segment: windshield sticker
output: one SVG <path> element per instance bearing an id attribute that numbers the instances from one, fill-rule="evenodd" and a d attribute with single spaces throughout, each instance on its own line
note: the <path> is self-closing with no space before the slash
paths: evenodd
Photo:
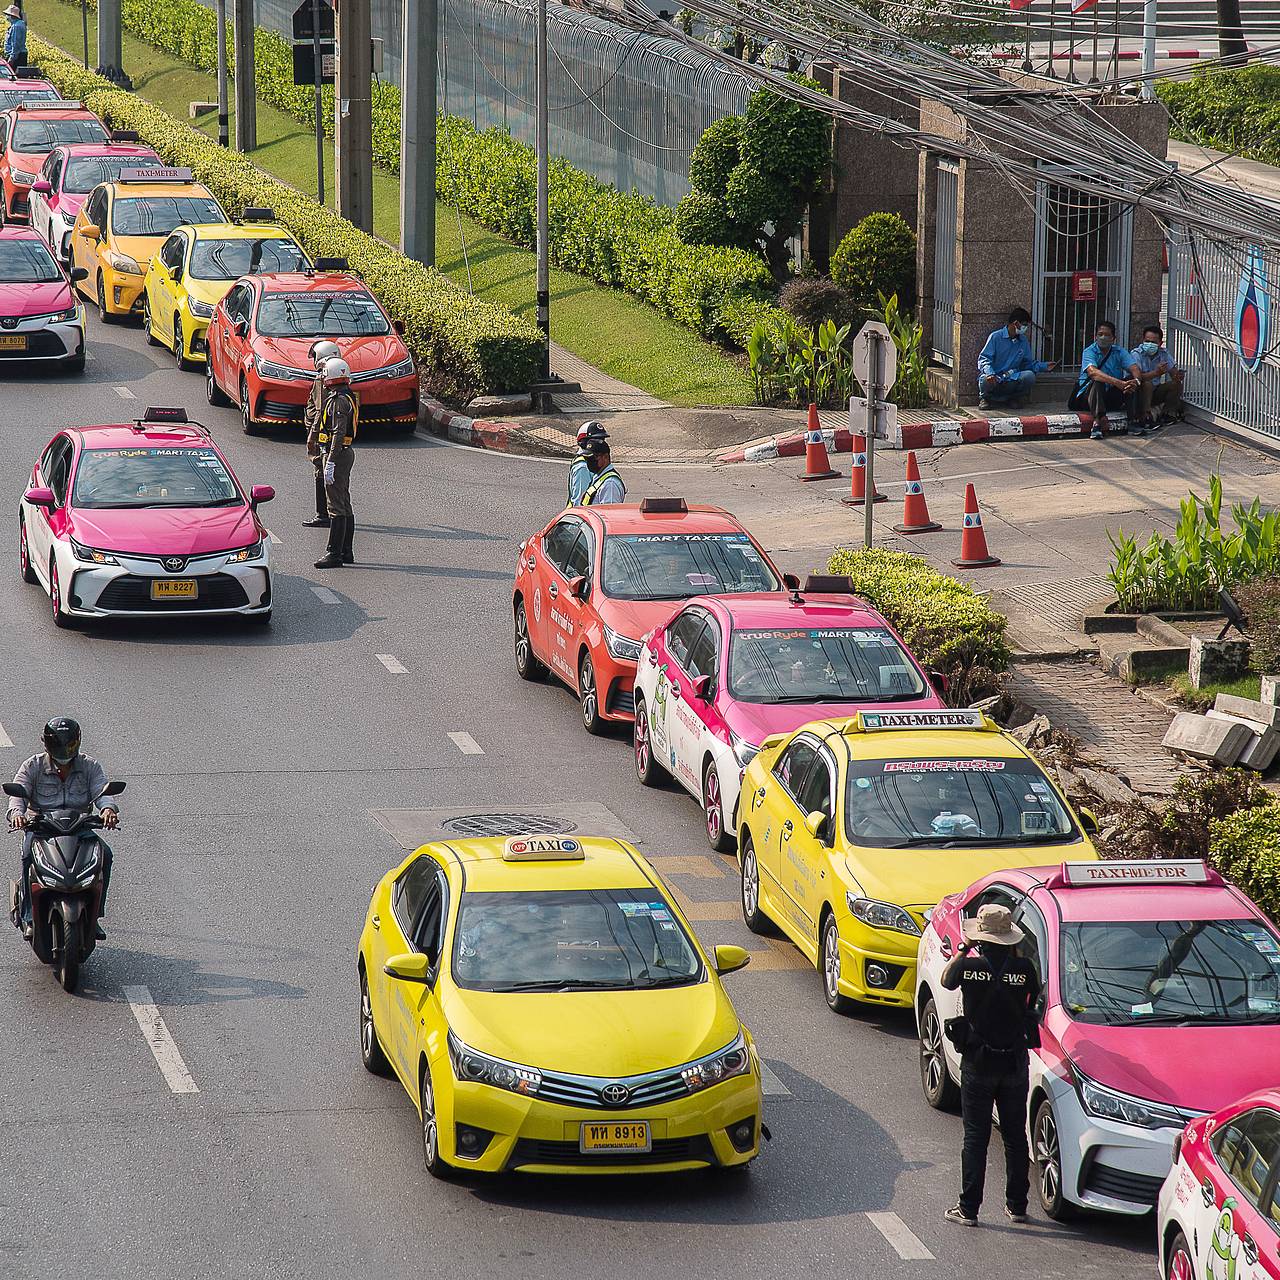
<path id="1" fill-rule="evenodd" d="M 1130 1013 L 1133 1015 L 1150 1015 L 1154 1013 L 1153 1003 L 1149 1002 L 1131 1006 Z"/>
<path id="2" fill-rule="evenodd" d="M 1048 784 L 1042 781 L 1032 780 L 1028 784 L 1032 792 L 1046 796 L 1051 795 L 1051 789 Z"/>
<path id="3" fill-rule="evenodd" d="M 646 917 L 660 920 L 671 918 L 665 903 L 629 902 L 619 902 L 617 906 L 627 918 Z"/>
<path id="4" fill-rule="evenodd" d="M 1259 952 L 1264 954 L 1280 952 L 1280 946 L 1275 938 L 1265 930 L 1257 929 L 1241 929 L 1240 933 L 1242 938 L 1252 943 Z"/>
<path id="5" fill-rule="evenodd" d="M 867 789 L 871 787 L 872 783 L 870 778 L 864 777 L 856 777 L 855 782 L 856 786 L 861 789 Z"/>
<path id="6" fill-rule="evenodd" d="M 1056 823 L 1052 815 L 1042 810 L 1035 811 L 1022 811 L 1021 816 L 1021 827 L 1023 835 L 1035 835 L 1042 834 L 1056 830 Z"/>
<path id="7" fill-rule="evenodd" d="M 718 587 L 718 581 L 717 576 L 699 573 L 690 573 L 685 576 L 691 585 L 697 587 Z"/>
<path id="8" fill-rule="evenodd" d="M 1004 770 L 1005 764 L 1004 760 L 980 759 L 950 759 L 948 760 L 886 761 L 883 765 L 883 772 L 888 773 L 900 772 L 923 773 L 950 772 L 996 772 Z"/>
<path id="9" fill-rule="evenodd" d="M 733 533 L 699 534 L 683 533 L 675 534 L 671 533 L 655 534 L 625 535 L 616 536 L 617 541 L 628 543 L 685 543 L 728 542 L 749 542 L 749 536 L 744 533 L 739 534 Z"/>

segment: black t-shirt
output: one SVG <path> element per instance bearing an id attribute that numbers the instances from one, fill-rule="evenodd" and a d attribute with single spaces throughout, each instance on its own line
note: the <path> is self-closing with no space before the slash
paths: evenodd
<path id="1" fill-rule="evenodd" d="M 977 1041 L 993 1050 L 1025 1049 L 1027 1045 L 1027 1026 L 1040 992 L 1040 983 L 1034 966 L 1024 957 L 1012 954 L 993 962 L 975 949 L 965 957 L 958 987 L 963 995 L 963 1009 Z"/>

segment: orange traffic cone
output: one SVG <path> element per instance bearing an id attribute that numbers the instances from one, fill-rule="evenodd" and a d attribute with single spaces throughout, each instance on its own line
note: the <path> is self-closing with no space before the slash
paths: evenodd
<path id="1" fill-rule="evenodd" d="M 914 534 L 941 529 L 941 525 L 930 518 L 914 451 L 907 453 L 905 499 L 902 523 L 893 526 L 894 531 L 905 534 Z"/>
<path id="2" fill-rule="evenodd" d="M 865 436 L 857 433 L 852 439 L 851 495 L 841 500 L 844 504 L 858 506 L 865 504 L 865 479 L 867 458 Z M 887 495 L 877 490 L 872 501 L 879 502 L 886 500 Z"/>
<path id="3" fill-rule="evenodd" d="M 960 557 L 951 561 L 955 567 L 972 568 L 1000 565 L 1001 560 L 989 554 L 974 485 L 970 482 L 966 487 L 962 537 Z"/>
<path id="4" fill-rule="evenodd" d="M 827 479 L 839 476 L 839 472 L 831 469 L 827 450 L 820 426 L 816 404 L 811 403 L 808 408 L 808 421 L 805 439 L 805 473 L 799 478 L 805 482 Z"/>

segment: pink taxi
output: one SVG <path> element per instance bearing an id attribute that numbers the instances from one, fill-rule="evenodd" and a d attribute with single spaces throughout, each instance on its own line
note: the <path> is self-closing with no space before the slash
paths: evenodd
<path id="1" fill-rule="evenodd" d="M 733 849 L 741 773 L 768 736 L 791 733 L 812 720 L 853 716 L 859 711 L 886 706 L 906 710 L 937 709 L 944 705 L 935 686 L 882 615 L 851 594 L 848 578 L 810 575 L 802 591 L 694 597 L 671 618 L 644 638 L 636 674 L 634 744 L 637 775 L 644 785 L 655 785 L 660 769 L 674 776 L 703 806 L 708 841 L 720 852 Z"/>
<path id="2" fill-rule="evenodd" d="M 19 511 L 19 566 L 23 579 L 48 591 L 54 623 L 65 628 L 83 619 L 237 614 L 265 623 L 271 618 L 272 601 L 269 538 L 256 508 L 275 496 L 271 485 L 255 485 L 246 493 L 206 429 L 188 421 L 183 409 L 150 409 L 134 424 L 68 428 L 55 435 L 33 468 Z"/>
<path id="3" fill-rule="evenodd" d="M 1280 1055 L 1280 934 L 1252 901 L 1199 860 L 1083 862 L 995 873 L 937 904 L 921 941 L 916 982 L 921 1078 L 926 1099 L 937 1108 L 956 1103 L 961 1067 L 942 1027 L 959 1012 L 959 994 L 941 987 L 941 972 L 960 944 L 962 921 L 990 902 L 1009 907 L 1025 937 L 1019 949 L 1038 969 L 1044 989 L 1039 1046 L 1030 1054 L 1029 1101 L 1031 1149 L 1041 1205 L 1047 1216 L 1063 1219 L 1079 1207 L 1131 1215 L 1151 1212 L 1174 1157 L 1178 1136 L 1189 1121 L 1274 1082 Z"/>
<path id="4" fill-rule="evenodd" d="M 48 363 L 68 371 L 82 371 L 85 363 L 85 330 L 83 309 L 73 294 L 72 280 L 83 276 L 69 276 L 37 234 L 27 227 L 0 226 L 0 365 L 13 361 Z"/>

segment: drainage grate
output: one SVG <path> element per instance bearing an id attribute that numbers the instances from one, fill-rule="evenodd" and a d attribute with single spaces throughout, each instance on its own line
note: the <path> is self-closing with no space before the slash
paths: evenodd
<path id="1" fill-rule="evenodd" d="M 451 834 L 467 837 L 506 837 L 520 835 L 548 835 L 569 833 L 576 829 L 576 824 L 571 821 L 544 814 L 516 813 L 469 814 L 441 821 L 441 829 Z"/>
<path id="2" fill-rule="evenodd" d="M 1084 613 L 1115 595 L 1114 591 L 1106 577 L 1092 575 L 1072 579 L 1040 582 L 1004 588 L 1000 592 L 1001 596 L 1016 602 L 1032 613 L 1048 621 L 1070 630 L 1080 630 Z"/>

